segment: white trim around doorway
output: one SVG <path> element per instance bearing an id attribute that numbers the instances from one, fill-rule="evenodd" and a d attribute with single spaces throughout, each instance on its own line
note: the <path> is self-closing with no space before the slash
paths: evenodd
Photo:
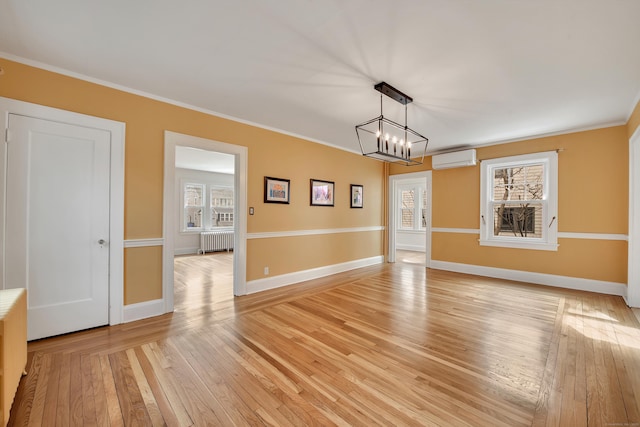
<path id="1" fill-rule="evenodd" d="M 389 193 L 388 206 L 389 210 L 388 214 L 389 222 L 388 226 L 389 234 L 389 249 L 388 262 L 395 262 L 396 242 L 397 218 L 397 202 L 398 186 L 403 182 L 421 180 L 426 180 L 427 206 L 427 212 L 425 236 L 426 241 L 425 252 L 425 265 L 428 269 L 431 265 L 431 238 L 432 230 L 431 226 L 432 212 L 432 171 L 419 172 L 395 175 L 389 176 Z"/>
<path id="2" fill-rule="evenodd" d="M 234 155 L 235 161 L 234 183 L 235 197 L 234 218 L 235 218 L 233 279 L 234 295 L 243 295 L 247 294 L 246 275 L 247 205 L 247 198 L 248 148 L 246 147 L 178 133 L 165 130 L 163 214 L 163 290 L 164 312 L 172 312 L 174 307 L 174 231 L 178 225 L 177 218 L 178 209 L 175 198 L 175 150 L 177 146 L 191 147 L 209 151 L 214 151 Z"/>
<path id="3" fill-rule="evenodd" d="M 628 238 L 628 273 L 626 303 L 631 307 L 640 307 L 640 127 L 638 127 L 632 136 L 629 141 L 629 215 Z"/>
<path id="4" fill-rule="evenodd" d="M 109 325 L 115 325 L 123 322 L 124 268 L 124 165 L 125 123 L 115 121 L 21 101 L 8 98 L 0 97 L 0 127 L 4 133 L 7 129 L 9 114 L 19 115 L 108 131 L 111 135 L 110 177 L 109 268 Z M 0 162 L 6 165 L 6 147 L 0 151 Z M 4 288 L 4 269 L 0 266 L 2 278 L 0 288 Z M 4 242 L 4 227 L 0 227 L 0 241 Z M 5 182 L 3 175 L 0 179 L 0 186 L 4 189 Z M 0 209 L 4 209 L 4 201 L 0 201 Z M 0 258 L 4 259 L 4 255 L 0 252 Z"/>

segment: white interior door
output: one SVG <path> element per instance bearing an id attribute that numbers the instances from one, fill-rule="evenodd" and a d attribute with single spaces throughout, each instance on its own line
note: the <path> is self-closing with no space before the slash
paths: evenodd
<path id="1" fill-rule="evenodd" d="M 4 283 L 6 288 L 26 287 L 28 295 L 28 340 L 36 339 L 108 324 L 109 320 L 109 232 L 110 136 L 108 131 L 10 114 L 9 119 L 9 136 L 7 144 L 5 240 L 5 272 Z"/>

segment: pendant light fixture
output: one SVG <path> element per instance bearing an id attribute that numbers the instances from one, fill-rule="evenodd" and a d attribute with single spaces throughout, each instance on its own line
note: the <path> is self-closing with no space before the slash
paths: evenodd
<path id="1" fill-rule="evenodd" d="M 407 104 L 411 103 L 413 99 L 386 83 L 382 82 L 374 85 L 374 89 L 380 92 L 380 115 L 355 127 L 358 139 L 363 155 L 372 158 L 383 161 L 402 164 L 408 166 L 423 164 L 426 149 L 428 144 L 428 139 L 417 132 L 409 128 L 407 124 Z M 383 116 L 383 94 L 405 106 L 405 121 L 404 126 Z"/>

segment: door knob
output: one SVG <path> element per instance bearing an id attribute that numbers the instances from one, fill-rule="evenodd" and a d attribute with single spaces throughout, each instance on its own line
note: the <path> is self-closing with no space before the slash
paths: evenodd
<path id="1" fill-rule="evenodd" d="M 103 239 L 99 239 L 98 242 L 101 247 L 103 247 L 105 245 L 106 241 Z"/>

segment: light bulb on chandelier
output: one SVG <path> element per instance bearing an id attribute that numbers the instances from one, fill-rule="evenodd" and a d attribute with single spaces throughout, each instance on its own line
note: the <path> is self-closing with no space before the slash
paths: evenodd
<path id="1" fill-rule="evenodd" d="M 381 145 L 381 140 L 382 132 L 378 129 L 375 134 L 377 141 L 378 151 L 385 153 L 389 153 L 389 141 L 391 141 L 393 154 L 396 155 L 398 150 L 397 147 L 399 144 L 400 157 L 410 159 L 410 154 L 412 142 L 408 141 L 405 142 L 404 138 L 400 138 L 399 140 L 397 136 L 392 136 L 388 133 L 385 133 L 382 139 L 385 143 L 384 150 Z M 406 151 L 404 150 L 406 145 Z"/>

